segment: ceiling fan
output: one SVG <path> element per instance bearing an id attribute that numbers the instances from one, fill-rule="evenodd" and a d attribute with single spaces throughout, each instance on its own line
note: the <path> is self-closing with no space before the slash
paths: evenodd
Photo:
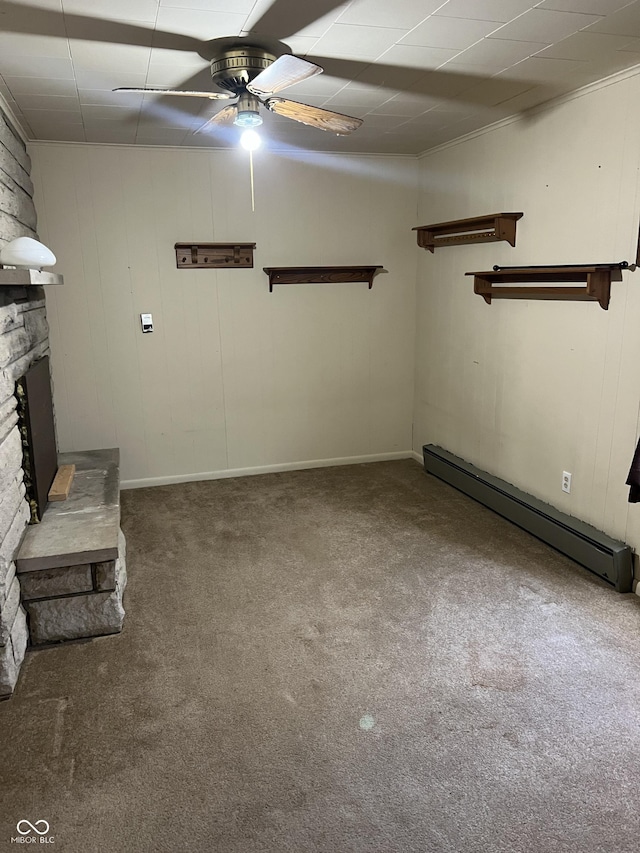
<path id="1" fill-rule="evenodd" d="M 339 7 L 345 0 L 257 0 L 255 7 L 258 14 L 238 36 L 203 40 L 192 36 L 155 29 L 139 24 L 105 19 L 48 8 L 22 0 L 0 0 L 0 31 L 61 37 L 90 41 L 194 52 L 209 62 L 214 90 L 205 91 L 200 71 L 185 83 L 182 89 L 120 88 L 113 91 L 152 93 L 160 95 L 207 98 L 211 100 L 233 100 L 199 128 L 199 133 L 212 125 L 234 124 L 250 128 L 262 122 L 260 107 L 292 120 L 339 135 L 347 135 L 361 126 L 363 120 L 280 97 L 278 93 L 325 70 L 332 76 L 388 89 L 392 92 L 407 91 L 417 96 L 452 98 L 471 104 L 483 104 L 482 84 L 489 78 L 484 76 L 441 69 L 433 70 L 366 62 L 345 58 L 309 56 L 307 60 L 293 55 L 284 41 Z M 510 82 L 493 77 L 493 89 L 503 87 L 507 95 Z"/>
<path id="2" fill-rule="evenodd" d="M 214 124 L 234 124 L 243 128 L 254 128 L 263 123 L 259 106 L 264 106 L 270 111 L 303 124 L 340 135 L 347 135 L 362 125 L 364 120 L 276 96 L 280 92 L 323 71 L 321 66 L 288 53 L 283 53 L 278 57 L 268 49 L 250 39 L 222 38 L 208 44 L 216 48 L 211 63 L 211 79 L 220 91 L 201 91 L 154 88 L 118 87 L 113 92 L 153 93 L 161 95 L 196 97 L 218 100 L 236 99 L 212 117 L 195 132 L 202 132 Z"/>

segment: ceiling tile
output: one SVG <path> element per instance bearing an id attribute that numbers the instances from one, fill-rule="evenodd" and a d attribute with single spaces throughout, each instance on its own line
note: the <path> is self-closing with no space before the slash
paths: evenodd
<path id="1" fill-rule="evenodd" d="M 0 32 L 0 55 L 19 55 L 27 59 L 32 57 L 46 59 L 44 58 L 69 59 L 69 46 L 65 38 Z"/>
<path id="2" fill-rule="evenodd" d="M 147 131 L 143 128 L 138 130 L 135 141 L 139 144 L 180 145 L 187 135 L 187 131 L 181 129 L 165 128 L 155 132 Z"/>
<path id="3" fill-rule="evenodd" d="M 32 128 L 35 138 L 43 140 L 62 141 L 74 141 L 81 142 L 86 141 L 84 127 L 80 124 L 69 124 L 65 123 L 59 124 L 48 121 L 39 121 L 29 120 L 30 127 Z"/>
<path id="4" fill-rule="evenodd" d="M 76 112 L 80 110 L 80 103 L 77 96 L 59 96 L 28 94 L 23 93 L 17 95 L 17 100 L 22 110 L 35 110 L 74 111 Z"/>
<path id="5" fill-rule="evenodd" d="M 597 33 L 590 30 L 577 33 L 541 51 L 539 55 L 544 57 L 590 61 L 597 60 L 604 61 L 606 57 L 610 57 L 630 42 L 630 38 L 626 36 L 609 35 Z"/>
<path id="6" fill-rule="evenodd" d="M 105 105 L 91 105 L 85 104 L 81 106 L 82 118 L 85 123 L 90 123 L 96 120 L 105 121 L 122 121 L 138 114 L 140 108 L 140 104 L 131 104 L 125 107 L 121 106 Z"/>
<path id="7" fill-rule="evenodd" d="M 342 24 L 335 24 L 328 31 L 314 46 L 314 54 L 350 57 L 374 60 L 398 41 L 404 34 L 404 30 L 365 26 L 358 27 Z"/>
<path id="8" fill-rule="evenodd" d="M 355 0 L 346 9 L 339 19 L 339 23 L 361 25 L 365 23 L 369 26 L 410 29 L 417 25 L 443 4 L 443 0 L 405 0 L 401 3 L 392 3 L 387 0 Z"/>
<path id="9" fill-rule="evenodd" d="M 385 87 L 391 95 L 396 91 L 404 91 L 424 74 L 424 68 L 412 68 L 391 66 L 382 61 L 378 63 L 373 63 L 369 65 L 355 77 L 355 81 L 371 85 Z"/>
<path id="10" fill-rule="evenodd" d="M 433 69 L 438 67 L 457 55 L 459 51 L 452 49 L 403 45 L 395 45 L 380 57 L 380 61 L 385 64 L 402 66 L 410 68 Z"/>
<path id="11" fill-rule="evenodd" d="M 127 72 L 117 69 L 111 71 L 105 70 L 98 70 L 77 68 L 76 71 L 76 79 L 78 88 L 93 89 L 109 89 L 119 87 L 144 87 L 146 84 L 146 74 L 139 74 Z"/>
<path id="12" fill-rule="evenodd" d="M 493 66 L 497 62 L 504 63 L 505 67 L 520 61 L 544 49 L 547 45 L 543 43 L 537 43 L 522 41 L 510 41 L 501 39 L 487 38 L 477 43 L 458 55 L 457 59 L 461 62 L 473 64 Z"/>
<path id="13" fill-rule="evenodd" d="M 80 69 L 84 71 L 99 70 L 104 70 L 115 76 L 123 72 L 127 73 L 146 74 L 149 63 L 151 50 L 147 47 L 127 45 L 102 44 L 73 40 L 70 43 L 72 59 L 76 70 Z"/>
<path id="14" fill-rule="evenodd" d="M 29 94 L 37 94 L 57 96 L 72 96 L 76 95 L 76 84 L 74 79 L 67 79 L 48 77 L 16 77 L 9 75 L 3 75 L 6 84 L 15 97 L 20 93 Z"/>
<path id="15" fill-rule="evenodd" d="M 48 121 L 59 124 L 82 124 L 79 102 L 76 109 L 69 110 L 39 109 L 22 109 L 30 123 L 42 123 Z"/>
<path id="16" fill-rule="evenodd" d="M 640 37 L 640 2 L 635 2 L 613 13 L 602 20 L 594 24 L 590 29 L 591 32 L 600 33 L 611 35 L 627 35 L 630 37 Z"/>
<path id="17" fill-rule="evenodd" d="M 353 86 L 350 84 L 342 89 L 339 93 L 325 101 L 325 106 L 330 109 L 338 109 L 339 112 L 341 107 L 350 107 L 362 109 L 364 111 L 368 111 L 379 105 L 388 98 L 388 93 L 384 90 L 375 87 Z"/>
<path id="18" fill-rule="evenodd" d="M 478 20 L 494 21 L 505 23 L 511 21 L 519 15 L 536 5 L 535 0 L 451 0 L 441 7 L 436 14 L 440 14 L 449 17 L 457 17 Z"/>
<path id="19" fill-rule="evenodd" d="M 318 18 L 306 26 L 295 34 L 295 36 L 320 38 L 339 19 L 350 3 L 344 3 L 326 14 Z M 288 31 L 287 22 L 287 16 L 286 3 L 282 7 L 283 13 L 282 32 Z M 265 0 L 270 7 L 277 5 L 271 0 Z M 248 20 L 256 20 L 255 9 Z M 289 39 L 284 39 L 287 43 Z"/>
<path id="20" fill-rule="evenodd" d="M 248 15 L 252 10 L 255 5 L 255 0 L 227 0 L 160 0 L 159 6 L 168 7 L 215 12 L 227 12 L 232 8 L 234 13 Z"/>
<path id="21" fill-rule="evenodd" d="M 93 18 L 116 19 L 132 22 L 146 22 L 151 23 L 155 22 L 158 9 L 158 0 L 90 0 L 90 4 L 84 0 L 62 0 L 63 9 L 66 15 L 89 15 Z"/>
<path id="22" fill-rule="evenodd" d="M 584 70 L 587 63 L 579 60 L 544 58 L 539 55 L 524 60 L 510 67 L 504 74 L 510 79 L 524 79 L 532 81 L 552 83 L 566 75 L 579 71 Z"/>
<path id="23" fill-rule="evenodd" d="M 89 89 L 78 89 L 78 96 L 81 106 L 86 105 L 122 106 L 123 102 L 123 97 L 126 97 L 126 104 L 128 108 L 141 105 L 144 95 L 136 93 L 127 93 L 126 96 L 109 90 Z"/>
<path id="24" fill-rule="evenodd" d="M 172 65 L 162 66 L 156 64 L 152 69 L 150 66 L 146 80 L 146 85 L 152 87 L 172 88 L 183 89 L 187 88 L 186 84 L 192 77 L 195 69 L 191 66 Z M 212 83 L 208 67 L 205 67 L 206 75 L 202 82 L 202 88 L 198 87 L 197 91 L 221 91 Z M 188 88 L 193 89 L 190 84 Z"/>
<path id="25" fill-rule="evenodd" d="M 206 41 L 217 38 L 238 35 L 241 31 L 245 23 L 246 15 L 223 11 L 207 11 L 198 9 L 180 8 L 160 6 L 156 25 L 157 29 L 191 36 Z"/>
<path id="26" fill-rule="evenodd" d="M 34 19 L 36 20 L 39 29 L 46 32 L 48 36 L 64 38 L 66 33 L 63 16 L 59 13 L 61 8 L 59 2 L 51 4 L 40 4 L 46 11 L 40 15 L 37 8 L 38 4 L 34 6 L 15 2 L 2 7 L 2 15 L 3 31 L 12 32 L 19 38 L 21 33 L 29 33 Z"/>
<path id="27" fill-rule="evenodd" d="M 387 130 L 398 126 L 399 123 L 406 120 L 409 116 L 400 115 L 389 113 L 369 112 L 364 117 L 364 124 L 361 129 L 367 132 L 380 129 Z"/>
<path id="28" fill-rule="evenodd" d="M 147 47 L 151 46 L 154 31 L 151 24 L 146 23 L 96 19 L 88 16 L 65 16 L 66 34 L 69 39 L 81 42 L 89 47 L 93 45 L 105 47 L 109 46 L 132 45 Z"/>
<path id="29" fill-rule="evenodd" d="M 435 102 L 429 102 L 427 98 L 418 94 L 409 94 L 403 93 L 394 96 L 388 99 L 373 109 L 372 113 L 376 115 L 404 117 L 407 118 L 413 117 L 426 111 L 428 105 L 435 106 Z"/>
<path id="30" fill-rule="evenodd" d="M 494 39 L 505 39 L 515 41 L 554 43 L 590 25 L 598 22 L 598 17 L 567 12 L 549 11 L 538 9 L 532 9 L 511 22 L 496 30 L 489 38 Z"/>
<path id="31" fill-rule="evenodd" d="M 474 105 L 485 107 L 490 107 L 498 105 L 533 88 L 530 82 L 525 80 L 511 80 L 505 79 L 502 75 L 499 77 L 491 78 L 472 89 L 467 93 Z"/>
<path id="32" fill-rule="evenodd" d="M 305 80 L 286 90 L 287 97 L 290 92 L 292 97 L 296 99 L 309 95 L 320 97 L 330 97 L 336 95 L 345 85 L 347 81 L 341 78 L 337 78 L 326 74 L 320 74 Z"/>
<path id="33" fill-rule="evenodd" d="M 32 57 L 26 62 L 24 57 L 0 54 L 0 72 L 5 76 L 26 77 L 61 78 L 73 80 L 74 74 L 72 63 L 70 59 L 43 58 Z"/>
<path id="34" fill-rule="evenodd" d="M 448 100 L 454 100 L 458 98 L 464 103 L 464 93 L 486 80 L 491 78 L 493 71 L 486 74 L 473 74 L 463 69 L 450 71 L 448 64 L 441 68 L 423 75 L 417 82 L 410 87 L 410 91 L 421 94 L 431 99 Z"/>
<path id="35" fill-rule="evenodd" d="M 134 144 L 136 137 L 136 128 L 109 127 L 105 128 L 85 127 L 84 133 L 87 142 L 99 143 L 124 144 Z"/>
<path id="36" fill-rule="evenodd" d="M 464 50 L 492 32 L 499 26 L 496 22 L 469 20 L 432 15 L 400 40 L 400 44 L 416 45 Z"/>
<path id="37" fill-rule="evenodd" d="M 290 48 L 292 53 L 299 56 L 304 56 L 308 53 L 312 52 L 314 47 L 318 40 L 318 37 L 304 36 L 295 35 L 286 39 L 286 43 Z"/>
<path id="38" fill-rule="evenodd" d="M 592 14 L 601 16 L 608 15 L 629 4 L 630 0 L 544 0 L 538 4 L 538 8 L 587 14 Z"/>

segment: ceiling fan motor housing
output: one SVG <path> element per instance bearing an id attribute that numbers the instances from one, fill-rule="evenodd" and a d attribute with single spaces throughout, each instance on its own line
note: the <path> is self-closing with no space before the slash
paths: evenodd
<path id="1" fill-rule="evenodd" d="M 211 76 L 213 81 L 218 87 L 236 94 L 243 89 L 261 72 L 270 66 L 276 59 L 275 55 L 259 47 L 248 46 L 246 47 L 229 49 L 224 51 L 211 61 Z"/>

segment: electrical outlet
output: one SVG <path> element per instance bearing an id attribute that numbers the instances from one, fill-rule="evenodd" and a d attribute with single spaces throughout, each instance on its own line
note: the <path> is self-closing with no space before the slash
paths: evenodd
<path id="1" fill-rule="evenodd" d="M 562 490 L 567 493 L 571 493 L 571 488 L 572 474 L 566 471 L 562 471 Z"/>

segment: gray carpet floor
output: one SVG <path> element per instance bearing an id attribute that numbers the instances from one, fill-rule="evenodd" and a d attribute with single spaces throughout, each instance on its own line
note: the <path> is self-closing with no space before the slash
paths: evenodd
<path id="1" fill-rule="evenodd" d="M 14 698 L 0 705 L 0 849 L 11 849 L 17 820 L 48 820 L 56 851 L 215 851 L 219 853 L 450 853 L 638 853 L 640 840 L 640 598 L 618 594 L 585 570 L 406 460 L 170 486 L 122 493 L 122 520 L 129 547 L 125 631 L 117 636 L 29 652 Z"/>

